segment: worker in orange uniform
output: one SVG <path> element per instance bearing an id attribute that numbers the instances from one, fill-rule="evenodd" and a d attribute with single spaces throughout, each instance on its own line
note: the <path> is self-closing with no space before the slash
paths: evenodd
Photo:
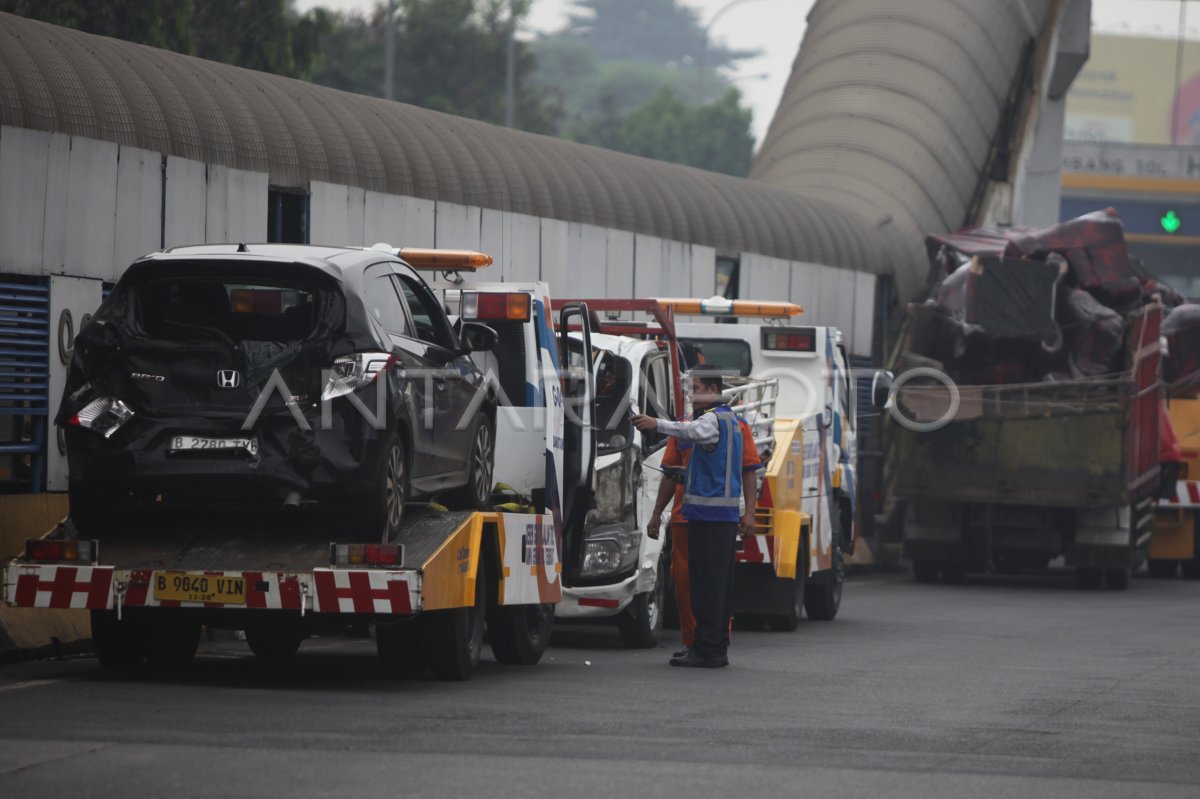
<path id="1" fill-rule="evenodd" d="M 671 572 L 679 618 L 683 650 L 674 653 L 674 657 L 684 657 L 695 642 L 696 622 L 691 605 L 688 566 L 688 525 L 683 516 L 684 492 L 683 476 L 690 458 L 692 446 L 690 442 L 670 437 L 661 462 L 665 477 L 660 483 L 653 510 L 647 526 L 647 535 L 654 540 L 660 537 L 662 515 L 668 503 L 674 499 L 670 520 L 671 550 Z M 754 474 L 761 466 L 760 458 L 751 428 L 744 419 L 738 417 L 742 441 L 742 471 L 745 479 L 755 479 Z M 747 511 L 753 515 L 753 507 Z"/>

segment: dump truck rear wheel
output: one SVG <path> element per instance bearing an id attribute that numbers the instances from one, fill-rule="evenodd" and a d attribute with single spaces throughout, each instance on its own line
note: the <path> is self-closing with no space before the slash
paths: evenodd
<path id="1" fill-rule="evenodd" d="M 1076 586 L 1082 589 L 1091 590 L 1099 588 L 1103 578 L 1103 570 L 1092 567 L 1076 567 L 1074 575 Z"/>
<path id="2" fill-rule="evenodd" d="M 1179 568 L 1179 561 L 1171 560 L 1150 559 L 1147 565 L 1149 577 L 1157 579 L 1170 579 L 1174 578 Z"/>
<path id="3" fill-rule="evenodd" d="M 831 579 L 825 582 L 809 581 L 805 587 L 805 609 L 810 620 L 819 621 L 830 621 L 835 618 L 840 607 L 844 580 L 844 562 L 841 550 L 835 542 L 833 553 L 833 563 Z"/>
<path id="4" fill-rule="evenodd" d="M 200 623 L 174 620 L 168 618 L 151 625 L 149 629 L 147 651 L 147 665 L 153 670 L 166 673 L 178 672 L 187 668 L 192 662 L 197 651 L 201 632 Z"/>
<path id="5" fill-rule="evenodd" d="M 449 681 L 464 681 L 470 679 L 479 661 L 485 623 L 486 603 L 486 569 L 477 570 L 474 606 L 429 612 L 430 638 L 430 657 L 433 674 L 437 679 Z"/>
<path id="6" fill-rule="evenodd" d="M 493 606 L 488 609 L 487 618 L 488 637 L 492 652 L 498 662 L 509 665 L 533 665 L 539 662 L 548 645 L 554 622 L 554 606 L 550 604 L 535 605 Z"/>
<path id="7" fill-rule="evenodd" d="M 941 570 L 940 564 L 934 562 L 921 560 L 914 560 L 912 563 L 912 569 L 914 580 L 920 583 L 933 583 L 937 581 Z"/>
<path id="8" fill-rule="evenodd" d="M 1191 580 L 1195 580 L 1200 579 L 1200 562 L 1194 559 L 1181 562 L 1182 575 L 1184 579 Z"/>
<path id="9" fill-rule="evenodd" d="M 1122 568 L 1111 568 L 1105 570 L 1105 583 L 1108 589 L 1113 590 L 1125 590 L 1129 587 L 1131 576 L 1131 568 L 1127 566 Z"/>

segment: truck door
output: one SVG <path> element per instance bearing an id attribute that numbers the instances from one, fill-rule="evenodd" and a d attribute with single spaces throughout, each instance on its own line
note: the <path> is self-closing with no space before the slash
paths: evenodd
<path id="1" fill-rule="evenodd" d="M 595 397 L 591 379 L 594 367 L 589 312 L 585 303 L 569 303 L 560 309 L 558 327 L 560 339 L 558 348 L 562 381 L 564 411 L 563 444 L 563 482 L 562 513 L 564 525 L 564 562 L 569 573 L 576 573 L 581 566 L 583 520 L 591 506 L 591 491 L 596 450 L 596 440 L 593 429 Z M 571 324 L 577 325 L 581 335 L 577 341 L 569 336 Z"/>

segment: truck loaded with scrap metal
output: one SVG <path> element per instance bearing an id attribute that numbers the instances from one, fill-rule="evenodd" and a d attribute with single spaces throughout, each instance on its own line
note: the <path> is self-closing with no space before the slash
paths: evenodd
<path id="1" fill-rule="evenodd" d="M 1160 332 L 1164 314 L 1183 300 L 1128 256 L 1119 217 L 1110 208 L 1045 229 L 968 230 L 928 238 L 934 288 L 926 302 L 911 305 L 896 354 L 885 450 L 885 478 L 891 516 L 901 526 L 902 548 L 917 581 L 960 580 L 969 572 L 1009 572 L 1044 568 L 1061 555 L 1081 586 L 1125 589 L 1150 544 L 1153 506 L 1160 492 L 1160 440 L 1172 438 L 1163 408 Z"/>
<path id="2" fill-rule="evenodd" d="M 291 656 L 307 636 L 374 626 L 379 657 L 391 673 L 467 680 L 478 662 L 486 622 L 491 648 L 500 663 L 535 664 L 547 646 L 564 565 L 581 550 L 564 523 L 590 504 L 590 380 L 568 372 L 556 328 L 588 326 L 587 310 L 567 305 L 553 321 L 545 284 L 461 291 L 457 317 L 419 273 L 457 275 L 492 263 L 486 254 L 457 251 L 230 244 L 176 248 L 135 261 L 78 338 L 60 416 L 69 458 L 71 516 L 4 569 L 4 600 L 17 608 L 89 608 L 96 654 L 107 669 L 180 668 L 194 657 L 202 626 L 242 630 L 254 654 L 277 661 Z"/>

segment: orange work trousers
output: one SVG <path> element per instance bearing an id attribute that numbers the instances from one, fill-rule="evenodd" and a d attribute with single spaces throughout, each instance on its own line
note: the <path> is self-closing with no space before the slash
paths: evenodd
<path id="1" fill-rule="evenodd" d="M 696 621 L 692 610 L 690 598 L 690 582 L 688 568 L 688 525 L 684 523 L 671 523 L 671 544 L 672 548 L 671 571 L 683 645 L 690 648 L 694 643 L 696 627 Z"/>

